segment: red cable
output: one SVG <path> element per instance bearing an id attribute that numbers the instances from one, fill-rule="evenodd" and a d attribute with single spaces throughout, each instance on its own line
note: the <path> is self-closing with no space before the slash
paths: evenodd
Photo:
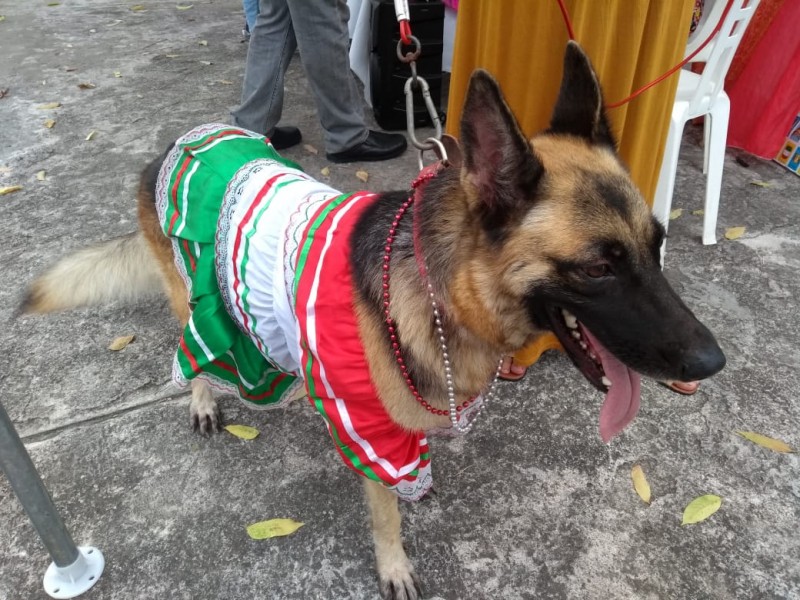
<path id="1" fill-rule="evenodd" d="M 411 38 L 410 40 L 411 32 L 410 24 L 408 20 L 403 20 L 399 22 L 400 34 L 403 44 L 408 45 L 412 44 Z"/>
<path id="2" fill-rule="evenodd" d="M 728 0 L 727 4 L 717 24 L 714 29 L 708 37 L 697 49 L 675 66 L 660 76 L 634 92 L 630 95 L 622 100 L 611 104 L 607 104 L 606 108 L 611 109 L 619 107 L 629 102 L 647 90 L 661 82 L 692 61 L 692 59 L 706 47 L 721 29 L 728 14 L 733 4 L 734 0 Z M 575 39 L 573 30 L 569 15 L 562 0 L 557 0 L 560 8 L 571 40 Z"/>

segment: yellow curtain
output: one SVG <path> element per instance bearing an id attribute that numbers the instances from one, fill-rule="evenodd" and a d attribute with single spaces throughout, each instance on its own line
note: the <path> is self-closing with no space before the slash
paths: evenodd
<path id="1" fill-rule="evenodd" d="M 448 110 L 447 132 L 457 137 L 462 105 L 471 71 L 479 67 L 485 68 L 497 78 L 511 107 L 529 137 L 547 127 L 561 80 L 563 54 L 569 36 L 556 0 L 462 0 L 459 4 Z M 576 38 L 590 57 L 603 87 L 606 104 L 613 104 L 662 74 L 682 59 L 688 36 L 694 0 L 565 0 Z M 633 179 L 651 206 L 657 182 L 678 78 L 677 73 L 623 106 L 607 111 L 619 144 L 620 155 L 630 169 Z M 531 365 L 546 350 L 559 347 L 555 337 L 547 334 L 515 356 L 515 362 Z"/>

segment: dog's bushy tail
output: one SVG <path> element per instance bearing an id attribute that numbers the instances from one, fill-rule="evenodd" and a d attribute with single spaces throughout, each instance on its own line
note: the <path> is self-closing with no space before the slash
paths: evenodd
<path id="1" fill-rule="evenodd" d="M 132 233 L 81 250 L 68 256 L 57 263 L 32 283 L 20 308 L 20 313 L 44 313 L 119 300 L 130 300 L 164 291 L 157 262 L 141 233 Z"/>

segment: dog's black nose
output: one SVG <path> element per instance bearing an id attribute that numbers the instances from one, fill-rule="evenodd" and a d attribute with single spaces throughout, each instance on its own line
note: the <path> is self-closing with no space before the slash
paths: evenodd
<path id="1" fill-rule="evenodd" d="M 692 381 L 704 379 L 713 375 L 721 370 L 726 365 L 726 358 L 724 354 L 717 344 L 713 343 L 702 347 L 685 357 L 681 369 L 681 381 Z"/>

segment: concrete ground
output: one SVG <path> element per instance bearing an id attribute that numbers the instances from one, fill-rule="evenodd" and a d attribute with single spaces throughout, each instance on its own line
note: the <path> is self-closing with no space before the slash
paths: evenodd
<path id="1" fill-rule="evenodd" d="M 87 599 L 374 598 L 377 588 L 360 483 L 339 461 L 322 423 L 303 400 L 279 412 L 252 412 L 230 397 L 221 401 L 227 422 L 257 426 L 261 436 L 249 443 L 224 434 L 205 440 L 188 431 L 187 396 L 175 396 L 169 385 L 171 358 L 179 331 L 163 301 L 89 309 L 43 317 L 11 318 L 26 283 L 63 253 L 134 229 L 134 194 L 139 169 L 170 141 L 196 124 L 224 119 L 238 98 L 247 45 L 240 42 L 241 12 L 238 2 L 166 2 L 118 3 L 72 0 L 53 6 L 38 2 L 0 2 L 0 88 L 9 88 L 0 105 L 0 186 L 23 185 L 23 191 L 0 197 L 0 323 L 0 394 L 78 544 L 98 545 L 107 557 L 106 571 Z M 693 130 L 684 142 L 674 204 L 685 212 L 671 224 L 666 273 L 676 289 L 716 334 L 728 357 L 728 367 L 689 399 L 647 382 L 639 419 L 609 447 L 601 443 L 596 426 L 601 399 L 562 355 L 548 354 L 519 384 L 504 384 L 499 399 L 469 437 L 432 441 L 438 496 L 427 502 L 403 507 L 405 542 L 430 599 L 665 599 L 800 598 L 800 464 L 797 454 L 774 454 L 736 436 L 734 430 L 753 430 L 800 447 L 798 313 L 800 254 L 800 179 L 773 163 L 750 158 L 746 167 L 727 156 L 718 234 L 735 225 L 748 228 L 739 240 L 700 245 L 702 190 L 700 135 Z M 0 478 L 0 599 L 44 599 L 41 578 L 49 559 L 6 481 Z M 317 175 L 325 164 L 322 137 L 299 63 L 294 62 L 288 82 L 285 122 L 298 123 L 318 156 L 301 147 L 285 153 Z M 416 171 L 416 157 L 410 152 L 400 159 L 379 165 L 331 165 L 330 183 L 345 190 L 361 186 L 354 173 L 366 167 L 369 189 L 406 188 Z M 306 525 L 291 537 L 252 542 L 244 530 L 249 523 L 275 517 L 293 517 Z M 702 493 L 722 496 L 722 508 L 705 523 L 681 527 L 685 504 Z M 635 463 L 643 465 L 655 495 L 648 507 L 633 492 L 629 471 Z M 136 341 L 120 353 L 106 350 L 115 336 L 136 334 Z M 38 108 L 49 101 L 62 103 L 54 111 Z"/>

